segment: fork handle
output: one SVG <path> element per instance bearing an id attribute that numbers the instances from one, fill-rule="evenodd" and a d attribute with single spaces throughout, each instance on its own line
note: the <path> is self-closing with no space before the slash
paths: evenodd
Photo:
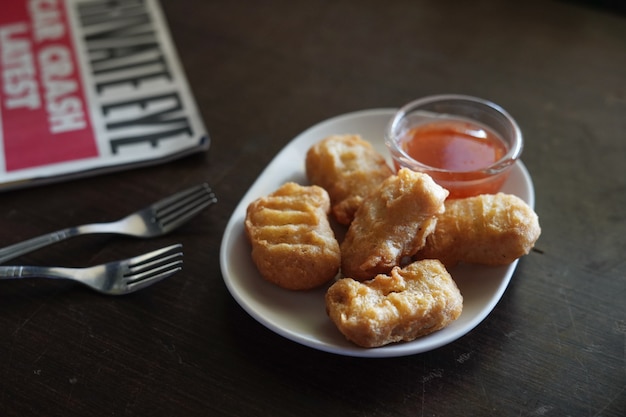
<path id="1" fill-rule="evenodd" d="M 68 228 L 36 237 L 8 246 L 4 248 L 0 249 L 0 263 L 3 263 L 9 260 L 44 247 L 54 243 L 62 241 L 80 234 L 79 228 L 75 227 Z"/>
<path id="2" fill-rule="evenodd" d="M 12 279 L 35 278 L 69 279 L 71 279 L 68 272 L 71 268 L 53 267 L 21 266 L 0 266 L 0 279 Z"/>

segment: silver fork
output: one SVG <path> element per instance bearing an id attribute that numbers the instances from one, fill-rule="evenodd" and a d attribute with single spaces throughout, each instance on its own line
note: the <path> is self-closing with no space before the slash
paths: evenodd
<path id="1" fill-rule="evenodd" d="M 127 235 L 137 237 L 146 238 L 158 236 L 169 233 L 186 222 L 206 207 L 218 201 L 208 184 L 205 183 L 189 188 L 157 202 L 145 208 L 114 222 L 89 224 L 71 227 L 43 235 L 0 249 L 0 264 L 19 256 L 78 235 L 99 233 Z"/>
<path id="2" fill-rule="evenodd" d="M 127 259 L 84 268 L 47 267 L 33 266 L 0 266 L 0 279 L 37 278 L 67 279 L 77 281 L 103 294 L 120 295 L 131 293 L 151 285 L 168 277 L 182 269 L 182 244 L 176 244 L 141 255 Z"/>

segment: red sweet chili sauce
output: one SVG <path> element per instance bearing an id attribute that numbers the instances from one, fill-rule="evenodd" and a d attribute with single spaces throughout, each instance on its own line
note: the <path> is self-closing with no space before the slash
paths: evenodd
<path id="1" fill-rule="evenodd" d="M 426 171 L 442 186 L 450 191 L 450 198 L 457 198 L 486 193 L 494 193 L 499 190 L 505 179 L 505 175 L 492 175 L 484 170 L 502 158 L 508 151 L 507 146 L 501 138 L 489 129 L 478 124 L 466 120 L 446 119 L 421 124 L 409 130 L 401 142 L 403 150 L 414 159 L 422 164 L 445 171 Z"/>

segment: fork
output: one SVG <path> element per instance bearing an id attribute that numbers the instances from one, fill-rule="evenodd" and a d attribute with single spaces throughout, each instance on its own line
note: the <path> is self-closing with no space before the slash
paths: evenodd
<path id="1" fill-rule="evenodd" d="M 175 244 L 135 257 L 84 268 L 49 267 L 37 266 L 0 266 L 0 279 L 39 278 L 66 279 L 77 281 L 101 293 L 111 295 L 121 295 L 131 293 L 151 285 L 168 277 L 182 269 L 182 244 Z"/>
<path id="2" fill-rule="evenodd" d="M 43 235 L 0 249 L 0 264 L 19 256 L 78 235 L 100 233 L 125 235 L 143 238 L 148 238 L 167 234 L 182 225 L 206 207 L 216 203 L 217 199 L 208 184 L 203 183 L 177 193 L 114 222 L 88 224 L 71 227 Z"/>

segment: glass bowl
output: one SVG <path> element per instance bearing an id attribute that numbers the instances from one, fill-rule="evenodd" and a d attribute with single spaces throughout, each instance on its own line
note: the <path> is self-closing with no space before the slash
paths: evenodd
<path id="1" fill-rule="evenodd" d="M 460 198 L 498 192 L 507 178 L 510 169 L 521 155 L 523 147 L 522 133 L 514 119 L 501 107 L 489 101 L 469 96 L 448 94 L 425 97 L 408 103 L 396 112 L 385 131 L 385 143 L 390 152 L 396 169 L 403 167 L 429 174 L 433 180 L 450 192 L 449 198 Z"/>

